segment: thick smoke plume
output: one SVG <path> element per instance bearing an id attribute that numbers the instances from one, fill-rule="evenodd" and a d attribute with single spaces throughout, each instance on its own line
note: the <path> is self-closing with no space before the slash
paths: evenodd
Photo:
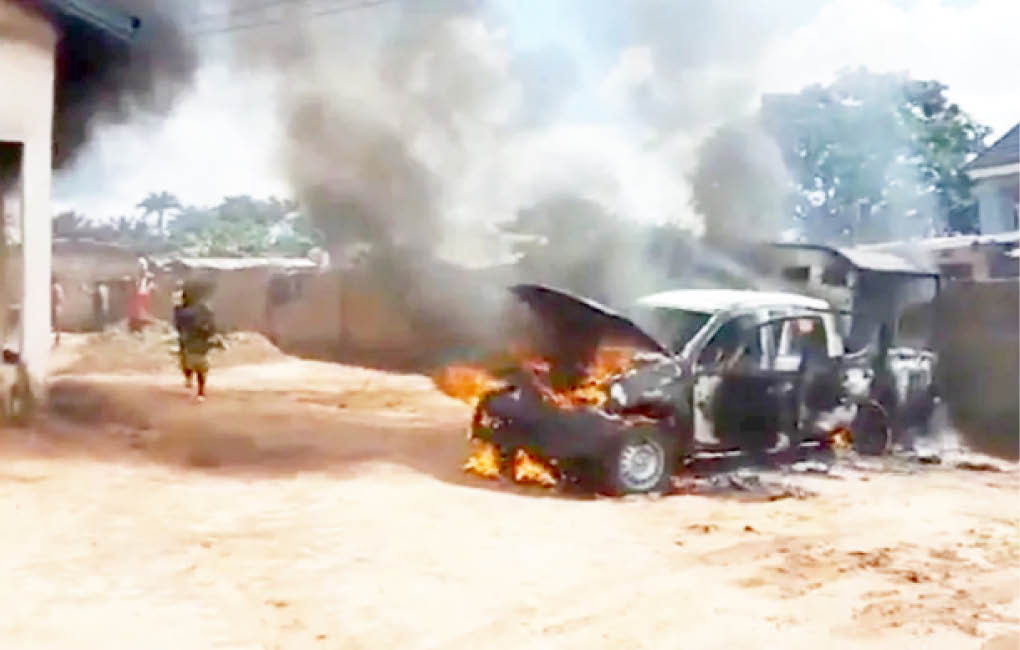
<path id="1" fill-rule="evenodd" d="M 517 235 L 547 237 L 547 245 L 526 246 L 527 259 L 498 278 L 504 281 L 527 279 L 565 286 L 620 306 L 639 293 L 673 286 L 757 286 L 756 278 L 735 263 L 694 243 L 681 229 L 698 229 L 685 186 L 696 140 L 754 103 L 754 59 L 772 38 L 808 16 L 812 1 L 775 15 L 746 14 L 723 3 L 605 2 L 577 3 L 571 18 L 604 41 L 596 45 L 611 53 L 595 96 L 588 89 L 581 117 L 561 113 L 580 85 L 579 64 L 557 47 L 516 51 L 489 6 L 455 0 L 442 2 L 392 2 L 337 17 L 321 17 L 298 3 L 270 28 L 241 32 L 234 40 L 238 64 L 275 78 L 277 107 L 285 133 L 276 156 L 297 200 L 330 238 L 338 262 L 353 244 L 368 244 L 380 261 L 372 267 L 389 294 L 416 294 L 425 305 L 442 303 L 445 322 L 467 322 L 484 331 L 498 321 L 467 287 L 431 279 L 450 276 L 422 271 L 422 265 L 442 266 L 439 257 L 492 263 L 505 256 L 509 245 L 494 234 L 498 223 Z M 575 232 L 553 241 L 548 236 L 566 228 Z M 236 0 L 236 12 L 251 5 Z"/>
<path id="2" fill-rule="evenodd" d="M 190 3 L 161 0 L 107 0 L 108 4 L 138 17 L 141 23 L 133 41 L 125 42 L 77 21 L 69 21 L 62 26 L 62 35 L 58 46 L 55 97 L 54 136 L 54 166 L 61 169 L 69 166 L 98 125 L 121 123 L 147 115 L 160 116 L 167 114 L 181 95 L 191 86 L 198 59 L 193 43 L 183 26 Z"/>
<path id="3" fill-rule="evenodd" d="M 491 27 L 486 10 L 471 2 L 398 3 L 361 12 L 351 27 L 336 19 L 324 28 L 314 15 L 304 19 L 299 11 L 267 32 L 239 36 L 239 59 L 278 75 L 279 108 L 288 138 L 280 146 L 280 159 L 298 199 L 338 244 L 362 240 L 378 247 L 415 246 L 430 252 L 463 253 L 486 237 L 484 225 L 514 220 L 521 211 L 543 205 L 549 222 L 563 218 L 549 204 L 554 197 L 574 197 L 573 206 L 593 202 L 613 217 L 620 235 L 634 240 L 635 223 L 668 221 L 689 227 L 693 220 L 682 191 L 684 170 L 665 142 L 682 129 L 704 128 L 706 116 L 718 118 L 709 67 L 719 54 L 727 61 L 756 53 L 767 37 L 729 42 L 723 48 L 701 36 L 694 45 L 705 50 L 696 57 L 682 57 L 652 17 L 665 10 L 659 2 L 636 3 L 624 13 L 638 17 L 625 37 L 656 60 L 660 67 L 642 76 L 608 70 L 624 107 L 645 97 L 636 110 L 637 131 L 600 139 L 597 129 L 590 134 L 555 117 L 576 79 L 576 64 L 562 51 L 551 49 L 512 54 L 504 36 Z M 666 114 L 679 107 L 701 107 L 680 121 L 657 122 L 646 111 Z M 674 64 L 689 72 L 689 90 L 663 81 Z M 706 13 L 724 32 L 733 28 L 729 13 L 720 9 Z M 611 4 L 597 3 L 592 13 L 620 11 Z M 650 146 L 640 144 L 649 129 L 658 135 Z M 609 257 L 608 251 L 588 249 L 583 256 Z"/>

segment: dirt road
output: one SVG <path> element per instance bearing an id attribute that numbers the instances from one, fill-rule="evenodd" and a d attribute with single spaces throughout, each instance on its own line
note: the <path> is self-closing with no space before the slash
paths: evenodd
<path id="1" fill-rule="evenodd" d="M 26 650 L 41 648 L 580 648 L 1016 648 L 1020 642 L 1020 522 L 1018 473 L 932 468 L 914 472 L 844 470 L 835 476 L 780 477 L 816 494 L 808 498 L 758 502 L 727 495 L 610 501 L 560 497 L 540 490 L 498 485 L 461 474 L 467 408 L 435 392 L 428 380 L 279 357 L 257 365 L 234 365 L 215 374 L 208 403 L 192 405 L 167 361 L 161 375 L 132 374 L 129 367 L 84 368 L 55 379 L 54 414 L 30 430 L 1 432 L 0 513 L 7 525 L 0 546 L 1 645 Z"/>

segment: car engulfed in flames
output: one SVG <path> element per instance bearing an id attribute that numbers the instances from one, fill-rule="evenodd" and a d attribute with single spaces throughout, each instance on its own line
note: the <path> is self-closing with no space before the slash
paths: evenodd
<path id="1" fill-rule="evenodd" d="M 516 376 L 511 379 L 501 379 L 483 367 L 472 365 L 454 365 L 446 367 L 436 378 L 436 384 L 443 392 L 472 406 L 476 411 L 469 435 L 474 450 L 463 465 L 463 470 L 487 479 L 497 479 L 504 476 L 521 483 L 552 487 L 560 483 L 564 477 L 556 458 L 546 459 L 542 451 L 529 444 L 505 451 L 485 433 L 500 428 L 501 418 L 480 406 L 499 396 L 519 391 L 521 384 L 527 385 L 532 398 L 537 400 L 546 408 L 567 412 L 587 411 L 604 408 L 610 398 L 610 387 L 613 381 L 633 367 L 640 354 L 631 347 L 607 345 L 599 348 L 578 379 L 568 386 L 557 389 L 551 377 L 556 363 L 538 356 L 519 354 L 516 364 Z"/>
<path id="2" fill-rule="evenodd" d="M 649 491 L 666 487 L 662 478 L 671 476 L 678 446 L 659 430 L 671 417 L 638 408 L 622 409 L 618 399 L 620 381 L 641 367 L 670 360 L 664 349 L 627 319 L 589 301 L 538 285 L 519 285 L 512 290 L 538 317 L 541 345 L 515 349 L 512 364 L 498 372 L 479 365 L 451 365 L 434 378 L 440 390 L 474 407 L 474 417 L 467 435 L 473 448 L 462 469 L 485 479 L 506 479 L 548 487 L 578 484 L 593 487 L 606 484 L 604 477 L 621 475 L 620 469 L 604 460 L 620 457 L 620 443 L 632 443 L 624 473 L 630 482 L 617 491 Z"/>
<path id="3" fill-rule="evenodd" d="M 497 370 L 471 365 L 448 366 L 435 380 L 439 388 L 475 408 L 468 436 L 474 448 L 463 468 L 486 479 L 504 478 L 546 486 L 573 486 L 614 495 L 665 492 L 679 464 L 703 455 L 740 455 L 757 463 L 776 453 L 792 458 L 808 449 L 837 450 L 852 447 L 857 454 L 882 454 L 891 448 L 891 421 L 882 383 L 873 379 L 885 366 L 884 355 L 864 350 L 848 354 L 826 303 L 789 294 L 724 295 L 735 303 L 706 317 L 681 343 L 666 347 L 630 319 L 592 301 L 540 285 L 518 285 L 510 289 L 534 314 L 535 336 L 529 347 L 515 349 L 512 362 Z M 865 380 L 858 386 L 850 379 L 859 376 Z"/>

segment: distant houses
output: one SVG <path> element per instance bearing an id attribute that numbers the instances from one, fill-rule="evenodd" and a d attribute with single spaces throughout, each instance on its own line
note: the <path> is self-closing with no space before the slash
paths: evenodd
<path id="1" fill-rule="evenodd" d="M 1020 122 L 1011 128 L 1008 132 L 965 167 L 965 171 L 975 184 L 973 191 L 978 201 L 978 216 L 981 234 L 989 235 L 1020 230 Z"/>

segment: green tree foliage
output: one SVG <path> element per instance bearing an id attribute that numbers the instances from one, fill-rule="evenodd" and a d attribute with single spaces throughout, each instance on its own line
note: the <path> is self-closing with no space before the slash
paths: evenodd
<path id="1" fill-rule="evenodd" d="M 142 218 L 147 218 L 151 215 L 155 214 L 157 218 L 157 225 L 158 232 L 163 233 L 167 232 L 167 219 L 169 211 L 174 210 L 178 210 L 182 207 L 177 197 L 167 191 L 163 191 L 158 193 L 151 193 L 144 199 L 135 206 L 143 211 Z"/>
<path id="2" fill-rule="evenodd" d="M 261 200 L 246 196 L 226 197 L 218 206 L 208 209 L 185 207 L 170 225 L 170 238 L 180 247 L 197 255 L 238 256 L 270 253 L 290 255 L 304 254 L 319 242 L 319 238 L 308 221 L 298 210 L 296 202 L 274 198 Z"/>
<path id="3" fill-rule="evenodd" d="M 145 201 L 156 215 L 161 205 L 165 215 L 172 208 L 175 212 L 170 219 L 159 218 L 158 223 L 152 225 L 145 217 L 134 219 L 123 217 L 101 221 L 92 221 L 72 211 L 55 216 L 53 223 L 54 237 L 81 237 L 125 245 L 151 252 L 175 252 L 198 256 L 304 255 L 312 248 L 321 244 L 322 238 L 292 200 L 274 198 L 263 200 L 247 196 L 226 197 L 219 205 L 209 208 L 181 205 L 174 198 L 175 209 L 168 200 L 148 201 L 153 197 L 160 197 L 164 194 L 151 193 Z"/>
<path id="4" fill-rule="evenodd" d="M 862 69 L 842 73 L 831 86 L 813 85 L 794 95 L 764 96 L 755 126 L 777 145 L 790 182 L 782 188 L 788 225 L 795 227 L 810 241 L 849 242 L 899 237 L 940 227 L 954 215 L 968 214 L 967 208 L 972 202 L 969 179 L 961 170 L 970 155 L 981 150 L 988 131 L 945 97 L 946 86 L 936 81 L 917 81 L 900 74 L 874 74 Z M 693 204 L 705 217 L 709 230 L 723 231 L 733 222 L 739 230 L 748 213 L 748 197 L 763 204 L 760 213 L 766 217 L 775 207 L 775 180 L 763 169 L 747 162 L 762 159 L 761 143 L 730 125 L 722 129 L 701 148 L 693 178 Z M 736 158 L 739 164 L 727 167 L 718 162 Z M 965 229 L 972 224 L 954 222 L 955 229 Z"/>
<path id="5" fill-rule="evenodd" d="M 54 237 L 70 237 L 78 234 L 88 228 L 88 220 L 84 215 L 71 211 L 66 211 L 57 215 L 53 218 L 52 231 Z"/>

